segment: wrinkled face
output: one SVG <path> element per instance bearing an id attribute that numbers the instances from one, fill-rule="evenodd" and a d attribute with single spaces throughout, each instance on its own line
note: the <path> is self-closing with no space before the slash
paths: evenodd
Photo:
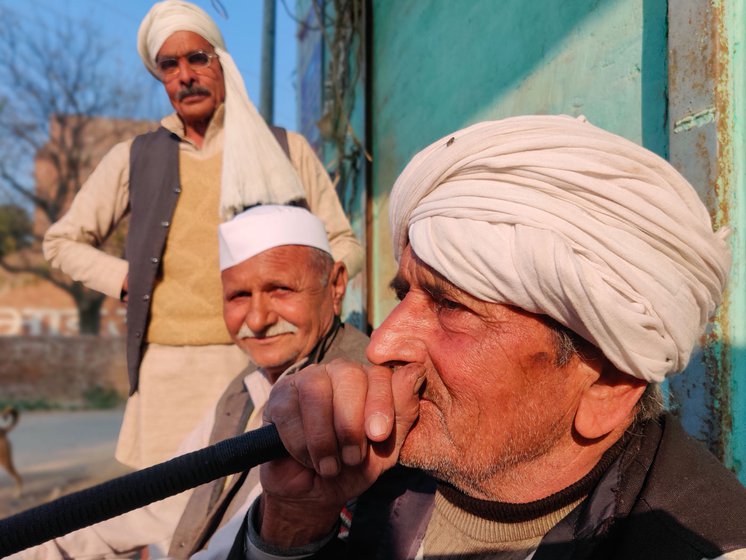
<path id="1" fill-rule="evenodd" d="M 334 316 L 340 313 L 346 280 L 346 273 L 339 279 L 340 262 L 331 267 L 320 266 L 317 250 L 303 246 L 291 245 L 270 249 L 223 271 L 222 276 L 224 299 L 224 319 L 231 337 L 273 381 L 287 368 L 308 355 L 322 336 L 327 333 L 333 322 Z"/>
<path id="2" fill-rule="evenodd" d="M 208 121 L 225 98 L 224 75 L 218 58 L 212 59 L 208 67 L 195 69 L 189 65 L 185 55 L 198 51 L 214 54 L 215 50 L 211 44 L 201 36 L 191 31 L 178 31 L 169 36 L 157 54 L 156 61 L 166 58 L 178 59 L 179 71 L 172 76 L 162 78 L 165 89 L 171 103 L 187 127 Z"/>
<path id="3" fill-rule="evenodd" d="M 562 368 L 555 365 L 556 352 L 553 333 L 539 317 L 514 307 L 480 301 L 453 285 L 417 258 L 409 247 L 404 252 L 396 278 L 392 283 L 400 302 L 372 336 L 367 358 L 373 363 L 392 366 L 418 362 L 426 368 L 426 379 L 421 392 L 419 419 L 407 437 L 399 459 L 403 464 L 427 470 L 476 497 L 487 497 L 489 482 L 496 475 L 542 456 L 562 439 L 570 437 L 573 413 L 579 399 L 579 389 L 570 367 Z"/>

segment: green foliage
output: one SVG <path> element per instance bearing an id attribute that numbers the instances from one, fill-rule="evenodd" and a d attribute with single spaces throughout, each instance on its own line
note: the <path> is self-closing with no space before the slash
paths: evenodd
<path id="1" fill-rule="evenodd" d="M 96 385 L 84 391 L 80 401 L 58 400 L 42 397 L 34 399 L 14 399 L 0 398 L 0 410 L 6 406 L 12 406 L 21 411 L 55 411 L 66 410 L 70 411 L 83 410 L 107 410 L 120 406 L 124 401 L 121 395 L 113 388 Z"/>
<path id="2" fill-rule="evenodd" d="M 33 400 L 21 399 L 0 399 L 0 409 L 10 406 L 22 411 L 39 411 L 58 410 L 62 408 L 62 405 L 52 402 L 45 398 L 31 399 Z"/>
<path id="3" fill-rule="evenodd" d="M 84 392 L 83 396 L 85 404 L 85 408 L 100 410 L 114 408 L 124 402 L 118 392 L 110 387 L 103 387 L 99 385 L 95 385 Z"/>
<path id="4" fill-rule="evenodd" d="M 32 225 L 28 215 L 24 209 L 18 206 L 10 204 L 0 205 L 0 257 L 8 255 L 30 245 L 32 238 Z"/>

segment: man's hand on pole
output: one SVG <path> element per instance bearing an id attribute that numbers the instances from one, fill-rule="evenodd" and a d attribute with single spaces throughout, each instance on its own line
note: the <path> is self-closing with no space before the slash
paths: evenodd
<path id="1" fill-rule="evenodd" d="M 329 364 L 314 365 L 279 381 L 274 387 L 264 411 L 264 421 L 275 424 L 282 440 L 291 457 L 266 463 L 261 468 L 262 495 L 260 536 L 264 542 L 283 548 L 299 546 L 321 539 L 332 530 L 344 505 L 370 487 L 381 474 L 396 464 L 404 439 L 418 416 L 419 406 L 418 392 L 424 378 L 423 367 L 412 364 L 393 369 L 380 366 L 366 367 L 349 361 L 337 360 Z"/>

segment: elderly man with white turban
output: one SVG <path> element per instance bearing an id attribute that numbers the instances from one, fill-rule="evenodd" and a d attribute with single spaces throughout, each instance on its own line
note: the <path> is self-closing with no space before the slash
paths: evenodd
<path id="1" fill-rule="evenodd" d="M 231 337 L 252 361 L 232 380 L 218 401 L 195 430 L 180 444 L 180 453 L 190 452 L 262 426 L 262 409 L 272 386 L 278 379 L 292 376 L 302 366 L 311 363 L 325 364 L 339 358 L 364 362 L 368 337 L 350 325 L 342 323 L 339 316 L 347 282 L 347 272 L 343 261 L 334 261 L 323 223 L 307 210 L 291 206 L 263 205 L 248 210 L 219 226 L 219 258 L 224 297 L 224 320 Z M 72 559 L 100 560 L 124 557 L 129 558 L 145 545 L 150 545 L 150 558 L 193 558 L 197 560 L 224 560 L 231 549 L 250 505 L 260 492 L 258 468 L 221 479 L 61 537 L 13 556 L 13 560 L 53 560 Z"/>
<path id="2" fill-rule="evenodd" d="M 117 459 L 137 469 L 166 459 L 239 370 L 246 365 L 246 356 L 232 344 L 221 317 L 221 290 L 218 270 L 217 225 L 252 205 L 296 203 L 307 207 L 323 220 L 335 258 L 344 262 L 352 276 L 361 269 L 363 252 L 350 227 L 326 171 L 302 136 L 266 126 L 249 99 L 240 75 L 213 20 L 198 6 L 179 0 L 167 0 L 154 5 L 144 19 L 138 32 L 138 50 L 147 69 L 161 82 L 176 112 L 162 120 L 159 130 L 119 144 L 106 155 L 75 198 L 68 213 L 48 230 L 44 242 L 44 254 L 51 264 L 92 289 L 127 301 L 127 363 L 131 391 L 117 449 Z M 131 214 L 125 260 L 98 249 L 126 214 Z"/>
<path id="3" fill-rule="evenodd" d="M 392 284 L 400 303 L 373 334 L 367 354 L 374 367 L 341 362 L 308 368 L 274 385 L 263 419 L 276 425 L 291 457 L 261 466 L 262 496 L 254 503 L 230 558 L 472 559 L 733 559 L 746 557 L 746 490 L 705 448 L 684 433 L 676 419 L 661 411 L 658 383 L 683 369 L 722 295 L 731 260 L 723 231 L 714 233 L 709 216 L 691 185 L 664 160 L 624 139 L 571 117 L 537 116 L 477 124 L 441 139 L 417 155 L 400 176 L 391 192 L 390 215 L 398 272 Z M 337 539 L 339 511 L 353 500 L 355 505 L 349 537 Z"/>

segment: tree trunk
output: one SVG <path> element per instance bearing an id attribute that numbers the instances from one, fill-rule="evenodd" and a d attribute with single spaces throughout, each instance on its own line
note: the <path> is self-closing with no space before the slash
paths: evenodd
<path id="1" fill-rule="evenodd" d="M 79 334 L 85 334 L 97 335 L 100 333 L 101 317 L 101 308 L 106 296 L 97 292 L 84 288 L 76 283 L 76 288 L 73 292 L 73 296 L 78 310 L 79 324 Z"/>

